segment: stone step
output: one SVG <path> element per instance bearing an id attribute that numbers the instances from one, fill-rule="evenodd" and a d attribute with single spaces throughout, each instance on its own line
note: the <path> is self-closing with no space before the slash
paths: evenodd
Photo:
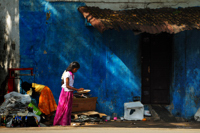
<path id="1" fill-rule="evenodd" d="M 151 117 L 145 116 L 145 118 L 149 121 L 156 121 L 171 122 L 185 122 L 185 119 L 184 119 L 180 117 L 175 117 L 168 111 L 164 105 L 159 105 L 145 104 L 144 106 L 150 111 L 151 115 Z"/>

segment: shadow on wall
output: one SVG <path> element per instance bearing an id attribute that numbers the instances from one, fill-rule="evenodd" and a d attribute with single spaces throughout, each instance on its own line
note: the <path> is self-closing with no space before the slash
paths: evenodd
<path id="1" fill-rule="evenodd" d="M 172 100 L 172 105 L 170 109 L 173 115 L 180 117 L 182 117 L 187 119 L 191 119 L 195 118 L 193 117 L 200 105 L 200 100 L 199 98 L 200 94 L 198 90 L 199 90 L 199 86 L 200 82 L 199 83 L 200 75 L 200 66 L 199 59 L 200 49 L 199 42 L 200 44 L 199 34 L 199 30 L 189 30 L 191 31 L 187 31 L 181 32 L 175 35 L 174 48 L 174 77 L 173 81 Z"/>
<path id="2" fill-rule="evenodd" d="M 132 102 L 134 96 L 141 96 L 141 72 L 140 67 L 141 69 L 140 58 L 140 49 L 138 41 L 139 40 L 139 36 L 135 36 L 133 32 L 131 31 L 121 31 L 119 32 L 117 31 L 110 30 L 103 33 L 103 38 L 105 38 L 104 43 L 106 46 L 107 51 L 106 54 L 106 81 L 107 81 L 105 89 L 106 91 L 105 99 L 102 101 L 106 101 L 106 104 L 102 102 L 102 106 L 106 105 L 106 109 L 109 114 L 114 113 L 118 113 L 119 115 L 123 115 L 122 111 L 123 113 L 124 108 L 123 106 L 125 102 Z"/>
<path id="3" fill-rule="evenodd" d="M 133 96 L 141 96 L 141 70 L 140 57 L 139 36 L 135 36 L 132 31 L 120 31 L 120 32 L 111 30 L 107 31 L 102 34 L 92 27 L 85 27 L 85 21 L 81 13 L 78 12 L 77 8 L 86 4 L 79 2 L 47 2 L 43 0 L 39 0 L 30 4 L 25 1 L 21 2 L 21 19 L 20 17 L 21 25 L 21 45 L 22 57 L 27 61 L 22 61 L 22 66 L 33 65 L 36 73 L 36 82 L 44 84 L 50 87 L 55 97 L 56 101 L 58 101 L 60 90 L 60 77 L 70 62 L 77 61 L 81 64 L 81 68 L 76 75 L 75 87 L 82 87 L 90 89 L 93 96 L 98 96 L 98 102 L 97 109 L 108 114 L 115 112 L 121 115 L 123 111 L 123 103 L 131 101 Z M 49 19 L 45 19 L 47 15 Z M 24 4 L 29 6 L 23 6 Z M 31 36 L 27 36 L 28 33 Z M 176 101 L 180 103 L 179 100 Z"/>
<path id="4" fill-rule="evenodd" d="M 60 79 L 63 72 L 72 61 L 77 61 L 80 63 L 81 67 L 75 75 L 76 76 L 75 85 L 76 88 L 83 87 L 87 89 L 91 89 L 91 95 L 98 98 L 97 110 L 104 113 L 110 114 L 114 112 L 119 115 L 123 115 L 123 106 L 124 102 L 130 102 L 134 96 L 141 96 L 140 69 L 140 53 L 138 41 L 139 37 L 134 35 L 132 31 L 121 31 L 121 32 L 110 30 L 102 34 L 92 27 L 85 27 L 85 21 L 81 13 L 78 12 L 77 8 L 86 4 L 79 2 L 47 2 L 39 0 L 31 5 L 31 4 L 25 1 L 20 1 L 20 39 L 21 67 L 25 67 L 30 66 L 34 68 L 35 78 L 36 83 L 47 85 L 51 89 L 57 103 L 58 101 L 61 89 L 60 84 L 61 80 Z M 46 20 L 46 13 L 51 15 Z M 28 4 L 29 6 L 24 7 Z"/>
<path id="5" fill-rule="evenodd" d="M 17 19 L 19 14 L 18 5 L 16 0 L 11 0 L 13 1 L 4 1 L 0 3 L 0 6 L 5 9 L 3 10 L 1 10 L 0 17 L 0 60 L 0 102 L 1 104 L 4 100 L 4 96 L 7 92 L 8 76 L 8 68 L 11 68 L 19 66 L 19 60 L 18 49 L 16 45 L 18 41 L 18 33 L 19 31 L 17 29 L 18 23 L 18 19 Z"/>

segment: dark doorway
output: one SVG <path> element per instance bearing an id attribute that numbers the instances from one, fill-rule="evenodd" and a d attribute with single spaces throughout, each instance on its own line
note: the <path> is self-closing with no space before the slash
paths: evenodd
<path id="1" fill-rule="evenodd" d="M 145 104 L 169 104 L 170 102 L 170 82 L 171 66 L 173 35 L 167 33 L 155 34 L 151 34 L 143 33 L 141 37 L 141 52 L 142 72 L 142 103 Z"/>

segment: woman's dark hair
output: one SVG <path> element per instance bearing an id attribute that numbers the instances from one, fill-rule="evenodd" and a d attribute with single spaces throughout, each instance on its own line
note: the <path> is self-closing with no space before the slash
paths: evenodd
<path id="1" fill-rule="evenodd" d="M 73 69 L 76 68 L 80 68 L 80 64 L 77 62 L 75 61 L 71 63 L 70 64 L 66 70 L 67 71 L 71 71 L 71 73 Z"/>
<path id="2" fill-rule="evenodd" d="M 22 82 L 21 84 L 21 88 L 25 91 L 26 91 L 26 92 L 30 90 L 31 87 L 32 89 L 32 96 L 30 97 L 35 97 L 36 95 L 35 88 L 32 87 L 32 83 L 29 83 L 25 81 L 26 82 Z"/>
<path id="3" fill-rule="evenodd" d="M 75 61 L 71 63 L 70 64 L 67 68 L 66 71 L 68 71 L 73 72 L 71 71 L 75 68 L 80 68 L 80 64 L 77 62 Z M 62 80 L 61 83 L 61 85 L 64 84 L 64 80 Z"/>
<path id="4" fill-rule="evenodd" d="M 32 84 L 25 81 L 26 82 L 22 82 L 21 84 L 21 88 L 27 92 L 28 91 L 29 91 L 32 86 Z"/>

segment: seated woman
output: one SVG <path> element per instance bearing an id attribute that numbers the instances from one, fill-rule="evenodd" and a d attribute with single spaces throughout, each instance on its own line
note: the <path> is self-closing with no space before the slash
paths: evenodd
<path id="1" fill-rule="evenodd" d="M 39 95 L 39 102 L 38 107 L 42 113 L 43 113 L 47 116 L 51 116 L 56 110 L 57 109 L 57 105 L 55 101 L 54 97 L 49 87 L 48 87 L 44 85 L 33 83 L 32 84 L 27 82 L 22 82 L 21 87 L 23 90 L 27 92 L 30 96 L 34 97 L 34 95 Z"/>

